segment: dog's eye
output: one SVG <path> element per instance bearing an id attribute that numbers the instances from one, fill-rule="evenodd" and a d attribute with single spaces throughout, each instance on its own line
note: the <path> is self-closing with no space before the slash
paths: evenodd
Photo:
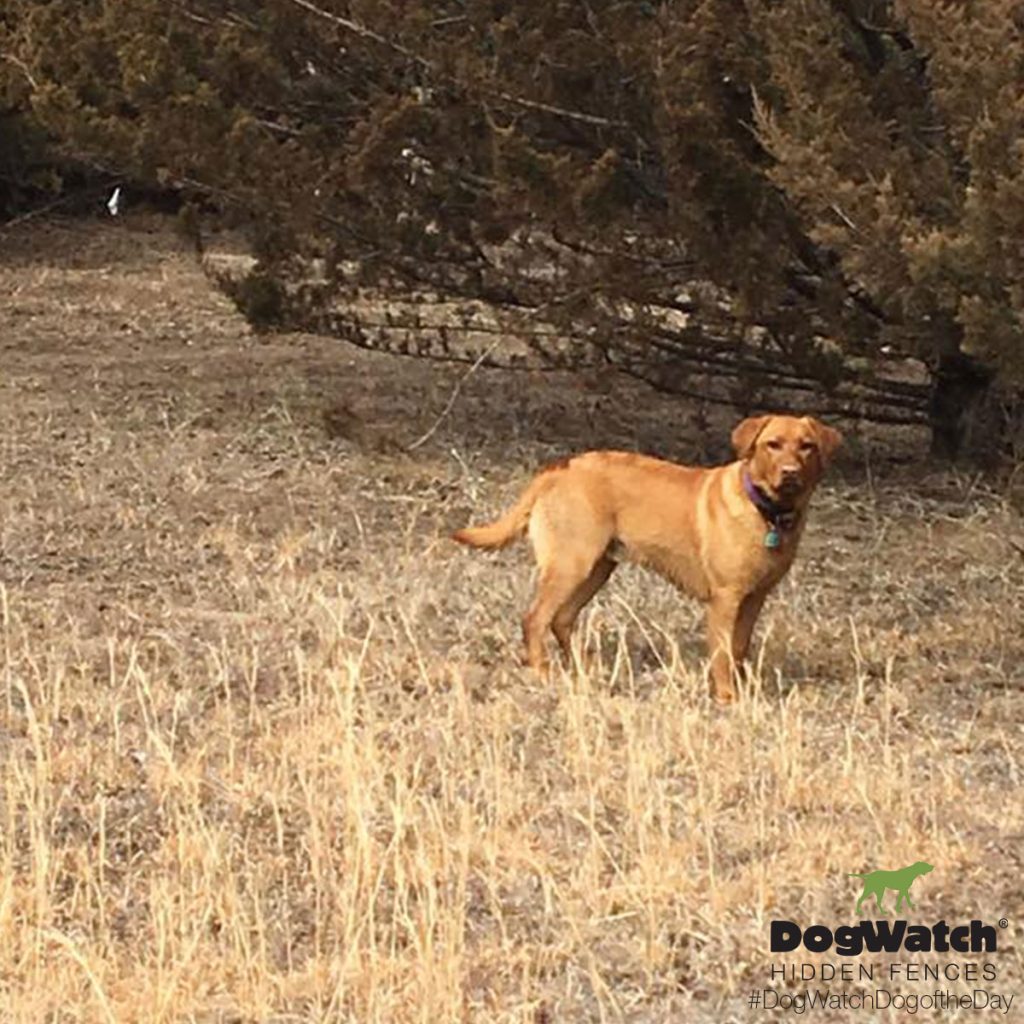
<path id="1" fill-rule="evenodd" d="M 817 445 L 813 442 L 804 440 L 801 443 L 799 447 L 801 452 L 811 453 L 817 451 Z"/>
<path id="2" fill-rule="evenodd" d="M 783 446 L 781 441 L 777 439 L 771 439 L 766 442 L 766 447 L 771 450 L 776 451 L 781 450 Z"/>

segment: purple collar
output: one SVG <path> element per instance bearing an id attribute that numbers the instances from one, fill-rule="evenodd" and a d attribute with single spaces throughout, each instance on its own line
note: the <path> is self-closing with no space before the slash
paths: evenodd
<path id="1" fill-rule="evenodd" d="M 787 531 L 792 529 L 796 524 L 799 514 L 797 510 L 780 505 L 755 485 L 745 466 L 741 472 L 744 491 L 748 497 L 774 531 Z"/>

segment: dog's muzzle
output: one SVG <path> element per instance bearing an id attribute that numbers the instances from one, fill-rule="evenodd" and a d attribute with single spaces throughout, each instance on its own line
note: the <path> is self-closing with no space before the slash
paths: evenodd
<path id="1" fill-rule="evenodd" d="M 803 489 L 803 480 L 798 472 L 792 473 L 784 473 L 781 477 L 775 489 L 780 498 L 791 498 L 800 494 Z"/>

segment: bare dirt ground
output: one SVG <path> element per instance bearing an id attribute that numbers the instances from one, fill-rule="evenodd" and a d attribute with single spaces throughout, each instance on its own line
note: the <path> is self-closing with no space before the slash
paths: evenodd
<path id="1" fill-rule="evenodd" d="M 996 953 L 862 956 L 877 976 L 824 990 L 1017 994 L 1008 1020 L 1023 1012 L 1024 523 L 1000 489 L 970 474 L 926 466 L 914 432 L 857 431 L 821 496 L 796 569 L 768 606 L 759 635 L 759 680 L 736 710 L 710 707 L 700 661 L 699 610 L 649 575 L 624 570 L 592 606 L 581 642 L 594 667 L 541 684 L 518 669 L 519 617 L 531 583 L 525 551 L 489 557 L 454 548 L 445 533 L 502 507 L 537 464 L 575 449 L 615 445 L 703 463 L 726 458 L 730 414 L 676 402 L 622 381 L 479 370 L 426 443 L 407 451 L 437 420 L 463 370 L 366 354 L 325 338 L 252 336 L 162 221 L 141 216 L 122 221 L 29 223 L 0 239 L 0 614 L 4 695 L 0 716 L 0 1021 L 333 1021 L 748 1021 L 763 1016 L 747 1004 L 753 988 L 805 989 L 768 978 L 772 963 L 839 962 L 834 954 L 771 955 L 768 922 L 851 924 L 858 886 L 846 873 L 928 860 L 936 869 L 915 884 L 913 922 L 1006 921 Z M 888 982 L 892 961 L 960 966 L 961 980 Z M 995 982 L 967 981 L 966 962 L 994 964 Z M 850 1012 L 807 1011 L 807 1019 L 849 1019 Z M 891 1008 L 860 1019 L 907 1019 Z M 940 1013 L 941 1020 L 976 1019 L 965 1010 Z"/>

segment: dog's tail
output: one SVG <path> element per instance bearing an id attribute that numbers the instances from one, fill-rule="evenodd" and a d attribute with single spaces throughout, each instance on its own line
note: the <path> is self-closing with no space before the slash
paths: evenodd
<path id="1" fill-rule="evenodd" d="M 863 873 L 847 873 L 847 877 L 860 877 L 862 878 L 869 874 L 867 871 Z"/>
<path id="2" fill-rule="evenodd" d="M 457 530 L 450 535 L 453 540 L 476 548 L 496 549 L 506 547 L 524 534 L 528 526 L 531 512 L 538 498 L 549 485 L 551 474 L 547 471 L 542 471 L 532 480 L 515 504 L 497 520 L 489 524 Z"/>

